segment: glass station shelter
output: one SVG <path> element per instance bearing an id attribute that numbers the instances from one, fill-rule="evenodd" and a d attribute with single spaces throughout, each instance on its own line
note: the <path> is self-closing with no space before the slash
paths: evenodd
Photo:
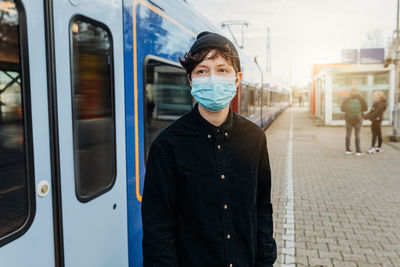
<path id="1" fill-rule="evenodd" d="M 368 104 L 368 111 L 372 107 L 373 101 L 373 93 L 376 91 L 382 91 L 384 92 L 388 107 L 384 114 L 383 125 L 389 125 L 392 120 L 392 113 L 395 94 L 395 72 L 393 67 L 384 68 L 382 64 L 374 64 L 372 65 L 352 65 L 329 67 L 323 69 L 314 77 L 315 89 L 315 115 L 324 121 L 325 125 L 344 125 L 344 114 L 340 109 L 341 104 L 348 95 L 351 88 L 355 87 L 360 90 L 361 95 Z M 366 120 L 363 125 L 369 125 L 370 121 Z"/>

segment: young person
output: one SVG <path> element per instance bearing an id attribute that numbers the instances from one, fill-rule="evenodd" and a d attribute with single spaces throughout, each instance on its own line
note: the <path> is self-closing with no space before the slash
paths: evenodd
<path id="1" fill-rule="evenodd" d="M 374 102 L 372 107 L 370 111 L 366 114 L 364 116 L 365 119 L 367 119 L 371 120 L 372 143 L 371 147 L 368 151 L 369 155 L 370 154 L 377 152 L 381 152 L 383 151 L 381 147 L 382 143 L 381 123 L 383 119 L 383 114 L 387 107 L 385 97 L 383 92 L 381 91 L 376 91 L 373 95 Z M 376 141 L 377 138 L 378 140 L 378 145 L 379 146 L 375 147 Z"/>
<path id="2" fill-rule="evenodd" d="M 144 267 L 233 267 L 237 266 L 256 267 L 272 266 L 276 258 L 276 244 L 273 238 L 273 226 L 271 196 L 271 174 L 265 134 L 263 130 L 251 122 L 232 111 L 229 104 L 235 95 L 242 77 L 238 52 L 228 39 L 216 33 L 201 32 L 189 51 L 180 61 L 187 73 L 193 96 L 197 102 L 191 111 L 185 114 L 167 127 L 159 134 L 151 145 L 146 170 L 142 207 Z"/>
<path id="3" fill-rule="evenodd" d="M 355 133 L 356 155 L 361 156 L 362 154 L 360 146 L 360 132 L 362 125 L 362 118 L 363 112 L 367 111 L 368 107 L 364 99 L 360 95 L 360 91 L 356 88 L 351 88 L 349 96 L 343 102 L 341 106 L 341 111 L 345 112 L 346 130 L 346 136 L 345 140 L 346 144 L 346 149 L 345 153 L 348 155 L 352 154 L 350 147 L 350 143 L 351 133 L 353 128 L 355 129 Z"/>

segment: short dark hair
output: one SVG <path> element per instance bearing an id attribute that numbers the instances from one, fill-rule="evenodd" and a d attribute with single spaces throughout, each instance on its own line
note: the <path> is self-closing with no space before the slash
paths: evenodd
<path id="1" fill-rule="evenodd" d="M 185 54 L 183 59 L 179 57 L 179 60 L 191 80 L 191 74 L 197 65 L 202 62 L 211 51 L 214 53 L 208 58 L 213 59 L 219 56 L 223 57 L 229 65 L 233 66 L 236 73 L 241 72 L 239 56 L 235 53 L 229 45 L 224 46 L 226 47 L 209 48 L 201 50 L 193 55 L 189 52 L 185 53 Z"/>

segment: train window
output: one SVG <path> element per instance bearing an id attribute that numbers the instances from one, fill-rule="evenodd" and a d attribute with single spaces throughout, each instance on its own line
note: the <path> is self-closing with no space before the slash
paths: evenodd
<path id="1" fill-rule="evenodd" d="M 256 113 L 256 87 L 252 86 L 248 86 L 249 94 L 248 114 L 249 117 L 251 117 L 255 115 Z"/>
<path id="2" fill-rule="evenodd" d="M 240 85 L 240 115 L 245 116 L 243 117 L 248 117 L 248 92 L 249 88 L 246 84 L 242 83 Z"/>
<path id="3" fill-rule="evenodd" d="M 261 106 L 261 89 L 260 87 L 256 87 L 255 90 L 255 96 L 256 94 L 255 99 L 256 97 L 255 101 L 256 99 L 255 103 L 256 101 L 256 106 L 259 107 Z"/>
<path id="4" fill-rule="evenodd" d="M 160 131 L 171 122 L 186 112 L 191 110 L 193 105 L 193 99 L 190 92 L 191 88 L 188 82 L 185 71 L 179 66 L 172 63 L 167 63 L 163 60 L 150 58 L 145 65 L 145 81 L 144 85 L 145 105 L 144 107 L 146 111 L 145 113 L 145 147 L 146 159 L 151 143 Z"/>
<path id="5" fill-rule="evenodd" d="M 116 170 L 115 139 L 114 99 L 112 41 L 111 33 L 104 25 L 81 16 L 72 19 L 70 24 L 71 44 L 72 99 L 73 115 L 73 127 L 75 170 L 75 181 L 76 195 L 81 202 L 86 202 L 109 190 L 114 185 Z"/>
<path id="6" fill-rule="evenodd" d="M 0 246 L 16 238 L 24 233 L 29 226 L 35 213 L 34 194 L 34 179 L 32 169 L 31 129 L 29 112 L 29 93 L 27 72 L 27 52 L 25 18 L 23 10 L 16 1 L 8 0 L 0 0 Z"/>
<path id="7" fill-rule="evenodd" d="M 252 86 L 250 86 L 249 89 L 249 104 L 250 106 L 254 106 L 256 101 L 255 93 L 256 88 Z"/>

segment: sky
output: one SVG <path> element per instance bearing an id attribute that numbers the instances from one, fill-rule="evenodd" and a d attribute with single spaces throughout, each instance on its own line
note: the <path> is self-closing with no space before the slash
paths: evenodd
<path id="1" fill-rule="evenodd" d="M 271 50 L 271 64 L 272 76 L 280 78 L 293 85 L 301 87 L 307 85 L 311 78 L 312 64 L 341 62 L 341 52 L 342 48 L 387 47 L 388 38 L 392 36 L 396 26 L 396 20 L 397 0 L 246 0 L 186 0 L 217 27 L 224 21 L 235 20 L 246 20 L 250 25 L 245 29 L 244 38 L 244 49 L 246 54 L 252 57 L 256 56 L 261 68 L 265 69 L 266 61 L 266 50 L 267 30 L 270 26 Z M 234 32 L 237 39 L 241 40 L 240 27 L 235 27 Z M 230 34 L 226 29 L 221 29 L 230 38 Z M 367 36 L 374 36 L 371 41 Z"/>

